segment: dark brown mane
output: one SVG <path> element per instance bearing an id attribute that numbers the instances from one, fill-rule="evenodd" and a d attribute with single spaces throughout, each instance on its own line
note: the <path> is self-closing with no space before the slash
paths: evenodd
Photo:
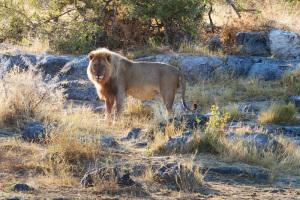
<path id="1" fill-rule="evenodd" d="M 106 83 L 102 84 L 101 85 L 101 95 L 107 99 L 111 99 L 115 97 L 117 93 L 117 87 L 114 79 L 110 78 Z"/>

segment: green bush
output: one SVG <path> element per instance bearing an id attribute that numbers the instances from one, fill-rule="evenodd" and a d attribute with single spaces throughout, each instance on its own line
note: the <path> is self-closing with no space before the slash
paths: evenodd
<path id="1" fill-rule="evenodd" d="M 159 33 L 163 33 L 163 36 L 167 44 L 175 45 L 179 45 L 179 41 L 185 38 L 191 37 L 197 33 L 197 28 L 198 24 L 202 18 L 204 11 L 204 0 L 166 0 L 162 1 L 152 0 L 125 0 L 129 3 L 133 10 L 133 15 L 140 18 L 145 21 L 149 22 L 149 26 L 153 28 L 159 37 Z"/>
<path id="2" fill-rule="evenodd" d="M 38 38 L 43 40 L 48 40 L 51 48 L 55 51 L 65 53 L 85 53 L 94 48 L 101 46 L 105 46 L 112 49 L 136 46 L 143 46 L 149 43 L 164 43 L 175 47 L 179 47 L 181 41 L 185 39 L 190 39 L 197 33 L 198 23 L 201 21 L 204 10 L 205 0 L 166 0 L 162 1 L 152 0 L 115 0 L 111 1 L 101 0 L 92 1 L 88 0 L 71 1 L 67 0 L 45 2 L 38 0 L 25 1 L 21 0 L 12 1 L 8 0 L 4 0 L 0 2 L 0 42 L 5 40 L 19 42 L 25 39 L 28 41 Z"/>
<path id="3" fill-rule="evenodd" d="M 79 54 L 80 53 L 88 53 L 92 49 L 97 48 L 97 43 L 98 35 L 102 33 L 102 28 L 96 24 L 90 23 L 71 22 L 73 23 L 61 24 L 52 27 L 53 31 L 49 40 L 50 47 L 54 50 L 61 52 L 66 53 L 70 52 Z"/>

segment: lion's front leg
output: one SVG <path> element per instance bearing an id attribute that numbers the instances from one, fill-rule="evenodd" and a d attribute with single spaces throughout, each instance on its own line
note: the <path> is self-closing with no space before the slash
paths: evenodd
<path id="1" fill-rule="evenodd" d="M 120 116 L 121 112 L 122 113 L 124 101 L 126 97 L 125 90 L 122 88 L 119 89 L 118 87 L 118 90 L 116 98 L 116 113 L 117 117 Z"/>
<path id="2" fill-rule="evenodd" d="M 112 113 L 114 102 L 114 98 L 109 98 L 105 100 L 106 108 L 106 118 L 107 120 L 111 120 L 112 118 Z"/>

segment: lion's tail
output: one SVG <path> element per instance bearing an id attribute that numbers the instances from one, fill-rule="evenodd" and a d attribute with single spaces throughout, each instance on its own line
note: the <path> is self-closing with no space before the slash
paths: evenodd
<path id="1" fill-rule="evenodd" d="M 186 103 L 185 98 L 186 84 L 186 80 L 183 74 L 181 74 L 180 79 L 180 83 L 182 96 L 181 101 L 182 99 L 182 104 L 185 110 L 188 111 L 193 111 L 197 109 L 197 104 L 194 104 L 194 109 L 189 108 Z"/>

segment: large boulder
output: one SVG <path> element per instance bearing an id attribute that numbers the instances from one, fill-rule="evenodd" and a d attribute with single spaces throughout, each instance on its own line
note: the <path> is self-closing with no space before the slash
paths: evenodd
<path id="1" fill-rule="evenodd" d="M 161 62 L 166 63 L 180 67 L 183 73 L 186 75 L 189 82 L 195 82 L 201 80 L 208 80 L 212 78 L 213 78 L 214 72 L 216 69 L 224 64 L 223 59 L 215 56 L 207 56 L 185 55 L 181 55 L 175 54 L 173 55 L 159 55 L 146 57 L 137 59 L 137 61 L 142 61 Z"/>
<path id="2" fill-rule="evenodd" d="M 269 36 L 271 54 L 280 59 L 293 59 L 300 58 L 300 37 L 298 34 L 277 29 L 270 31 Z"/>
<path id="3" fill-rule="evenodd" d="M 16 55 L 0 54 L 0 76 L 9 71 L 14 67 L 16 66 L 22 69 L 27 69 L 36 65 L 37 59 L 38 58 L 34 55 L 24 54 L 26 55 Z"/>
<path id="4" fill-rule="evenodd" d="M 195 82 L 201 80 L 208 80 L 213 78 L 214 72 L 216 69 L 223 65 L 224 62 L 221 58 L 213 56 L 183 56 L 178 59 L 178 64 L 181 68 L 183 72 L 187 75 L 187 79 L 191 82 Z"/>
<path id="5" fill-rule="evenodd" d="M 279 79 L 286 71 L 295 69 L 296 67 L 300 62 L 299 60 L 291 61 L 285 61 L 273 59 L 260 58 L 256 63 L 251 66 L 251 68 L 248 73 L 248 77 L 254 77 L 260 79 L 267 80 L 272 80 Z"/>
<path id="6" fill-rule="evenodd" d="M 242 55 L 257 56 L 269 56 L 270 54 L 270 50 L 268 46 L 268 40 L 267 33 L 263 32 L 238 32 L 236 36 L 236 41 L 239 48 L 239 50 Z"/>
<path id="7" fill-rule="evenodd" d="M 245 77 L 246 77 L 253 64 L 255 63 L 257 58 L 241 56 L 228 56 L 226 57 L 225 58 L 225 63 L 227 63 L 223 65 L 215 72 L 217 72 L 216 75 L 221 76 L 225 76 L 234 78 Z"/>

